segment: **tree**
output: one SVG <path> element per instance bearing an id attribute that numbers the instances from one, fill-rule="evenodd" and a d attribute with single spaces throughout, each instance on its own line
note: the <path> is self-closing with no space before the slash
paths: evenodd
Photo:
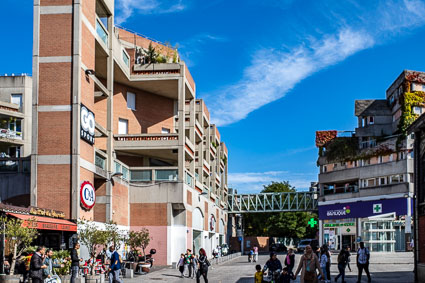
<path id="1" fill-rule="evenodd" d="M 316 228 L 310 228 L 307 223 L 310 218 L 315 217 L 317 218 L 317 214 L 308 212 L 281 212 L 277 213 L 249 213 L 244 216 L 244 223 L 245 235 L 250 236 L 286 237 L 291 238 L 315 238 Z M 288 181 L 283 181 L 281 182 L 273 182 L 265 187 L 260 193 L 283 192 L 296 192 L 295 188 L 290 185 Z"/>
<path id="2" fill-rule="evenodd" d="M 38 232 L 35 228 L 34 221 L 36 220 L 32 219 L 24 221 L 19 219 L 2 217 L 1 220 L 5 228 L 5 235 L 6 243 L 11 251 L 13 249 L 13 255 L 10 270 L 10 275 L 13 275 L 17 258 L 20 257 L 23 252 L 34 240 L 38 236 Z"/>
<path id="3" fill-rule="evenodd" d="M 136 251 L 139 249 L 137 248 L 142 248 L 143 254 L 143 255 L 146 259 L 145 249 L 149 244 L 151 239 L 148 228 L 143 228 L 139 231 L 130 231 L 128 235 L 127 244 L 131 247 L 132 251 Z"/>
<path id="4" fill-rule="evenodd" d="M 104 242 L 105 247 L 112 245 L 116 248 L 114 249 L 119 249 L 121 243 L 125 241 L 126 236 L 126 232 L 122 230 L 120 230 L 115 222 L 111 221 L 108 223 L 106 223 L 106 228 L 104 232 L 105 234 L 105 238 L 104 236 L 105 244 Z"/>
<path id="5" fill-rule="evenodd" d="M 143 50 L 148 59 L 148 63 L 156 63 L 158 55 L 155 48 L 153 47 L 151 41 L 148 47 L 148 50 Z"/>
<path id="6" fill-rule="evenodd" d="M 92 221 L 88 221 L 82 220 L 78 222 L 80 226 L 81 224 L 81 228 L 78 233 L 79 239 L 88 249 L 91 258 L 96 258 L 96 252 L 98 246 L 103 245 L 107 242 L 107 236 L 104 230 L 99 229 L 99 227 Z M 91 267 L 91 274 L 94 274 L 94 269 L 95 268 Z"/>

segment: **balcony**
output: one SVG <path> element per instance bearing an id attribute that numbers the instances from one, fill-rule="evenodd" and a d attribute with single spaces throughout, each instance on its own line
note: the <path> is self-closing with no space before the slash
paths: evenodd
<path id="1" fill-rule="evenodd" d="M 10 130 L 11 129 L 0 128 L 0 142 L 2 142 L 14 144 L 19 145 L 23 145 L 22 136 L 22 132 L 18 131 Z"/>
<path id="2" fill-rule="evenodd" d="M 349 186 L 338 186 L 334 188 L 325 188 L 323 192 L 323 195 L 336 194 L 346 193 L 351 192 L 358 192 L 359 190 L 359 189 L 358 185 L 351 185 Z"/>
<path id="3" fill-rule="evenodd" d="M 158 181 L 177 182 L 178 178 L 178 167 L 130 167 L 130 181 L 135 182 L 156 182 Z"/>
<path id="4" fill-rule="evenodd" d="M 195 152 L 195 148 L 193 144 L 188 137 L 185 137 L 185 150 L 187 154 L 186 153 L 186 157 L 187 157 L 191 159 L 195 158 L 194 157 Z"/>
<path id="5" fill-rule="evenodd" d="M 30 171 L 31 166 L 31 162 L 30 158 L 1 158 L 0 156 L 0 173 L 29 173 Z"/>
<path id="6" fill-rule="evenodd" d="M 9 118 L 7 117 L 24 118 L 24 114 L 22 113 L 20 108 L 19 105 L 11 103 L 0 101 L 0 117 Z"/>
<path id="7" fill-rule="evenodd" d="M 126 135 L 114 135 L 115 142 L 114 145 L 115 149 L 121 150 L 130 149 L 157 149 L 178 148 L 178 134 L 128 134 Z"/>
<path id="8" fill-rule="evenodd" d="M 208 162 L 204 159 L 203 160 L 203 168 L 204 174 L 205 172 L 208 177 L 210 173 L 210 166 Z"/>

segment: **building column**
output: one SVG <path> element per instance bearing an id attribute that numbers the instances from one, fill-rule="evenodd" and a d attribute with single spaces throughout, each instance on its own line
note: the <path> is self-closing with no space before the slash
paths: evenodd
<path id="1" fill-rule="evenodd" d="M 321 247 L 324 243 L 323 242 L 323 220 L 320 220 L 319 218 L 319 244 Z"/>
<path id="2" fill-rule="evenodd" d="M 178 180 L 184 183 L 185 179 L 185 171 L 184 173 L 185 167 L 185 88 L 184 75 L 178 79 L 178 131 L 179 137 L 178 144 L 179 148 L 178 151 Z"/>

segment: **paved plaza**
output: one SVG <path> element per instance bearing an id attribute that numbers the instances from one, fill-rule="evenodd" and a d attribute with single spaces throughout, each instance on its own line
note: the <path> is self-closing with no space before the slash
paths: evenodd
<path id="1" fill-rule="evenodd" d="M 372 279 L 372 282 L 399 283 L 406 283 L 413 282 L 413 253 L 380 253 L 372 254 L 370 267 Z M 246 255 L 222 264 L 212 266 L 209 271 L 209 282 L 214 283 L 249 283 L 253 282 L 253 275 L 255 272 L 255 267 L 256 263 L 248 263 Z M 146 282 L 156 282 L 160 281 L 167 282 L 196 282 L 195 280 L 186 278 L 180 278 L 180 274 L 176 269 L 164 268 L 143 276 L 138 276 L 132 279 L 125 279 L 125 283 Z M 355 264 L 355 255 L 353 255 L 351 264 L 352 272 L 347 271 L 346 282 L 356 282 L 357 269 Z M 336 253 L 332 257 L 332 269 L 331 267 L 332 281 L 334 283 L 334 277 L 338 274 L 336 263 Z M 268 255 L 260 255 L 258 264 L 264 265 L 268 258 Z M 283 261 L 285 255 L 279 254 L 278 258 Z M 297 265 L 300 258 L 298 253 L 296 256 Z M 362 282 L 368 282 L 365 274 Z M 292 282 L 299 282 L 299 276 L 298 279 Z"/>

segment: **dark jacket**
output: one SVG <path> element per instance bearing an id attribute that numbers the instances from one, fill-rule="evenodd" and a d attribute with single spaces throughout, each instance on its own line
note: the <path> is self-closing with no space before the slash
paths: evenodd
<path id="1" fill-rule="evenodd" d="M 285 266 L 286 266 L 292 270 L 295 264 L 295 254 L 292 254 L 290 255 L 287 255 L 285 258 L 284 262 Z M 287 263 L 287 257 L 289 256 L 289 258 L 290 264 Z"/>
<path id="2" fill-rule="evenodd" d="M 43 265 L 43 260 L 41 256 L 36 253 L 34 253 L 30 261 L 30 277 L 33 278 L 37 278 L 41 280 L 43 279 L 43 269 L 41 268 Z"/>
<path id="3" fill-rule="evenodd" d="M 208 272 L 208 267 L 210 266 L 210 262 L 208 260 L 206 256 L 202 255 L 200 255 L 198 260 L 199 266 L 199 270 L 200 268 L 201 273 L 205 273 Z"/>
<path id="4" fill-rule="evenodd" d="M 269 259 L 266 263 L 263 269 L 263 270 L 267 270 L 268 269 L 273 272 L 277 270 L 282 270 L 282 266 L 280 260 L 278 259 L 275 260 Z"/>
<path id="5" fill-rule="evenodd" d="M 72 249 L 71 252 L 71 266 L 79 266 L 80 258 L 79 260 L 78 254 L 76 249 Z"/>
<path id="6" fill-rule="evenodd" d="M 110 269 L 113 270 L 119 270 L 121 269 L 121 265 L 119 256 L 118 252 L 114 251 L 112 255 L 111 256 L 111 260 Z"/>

